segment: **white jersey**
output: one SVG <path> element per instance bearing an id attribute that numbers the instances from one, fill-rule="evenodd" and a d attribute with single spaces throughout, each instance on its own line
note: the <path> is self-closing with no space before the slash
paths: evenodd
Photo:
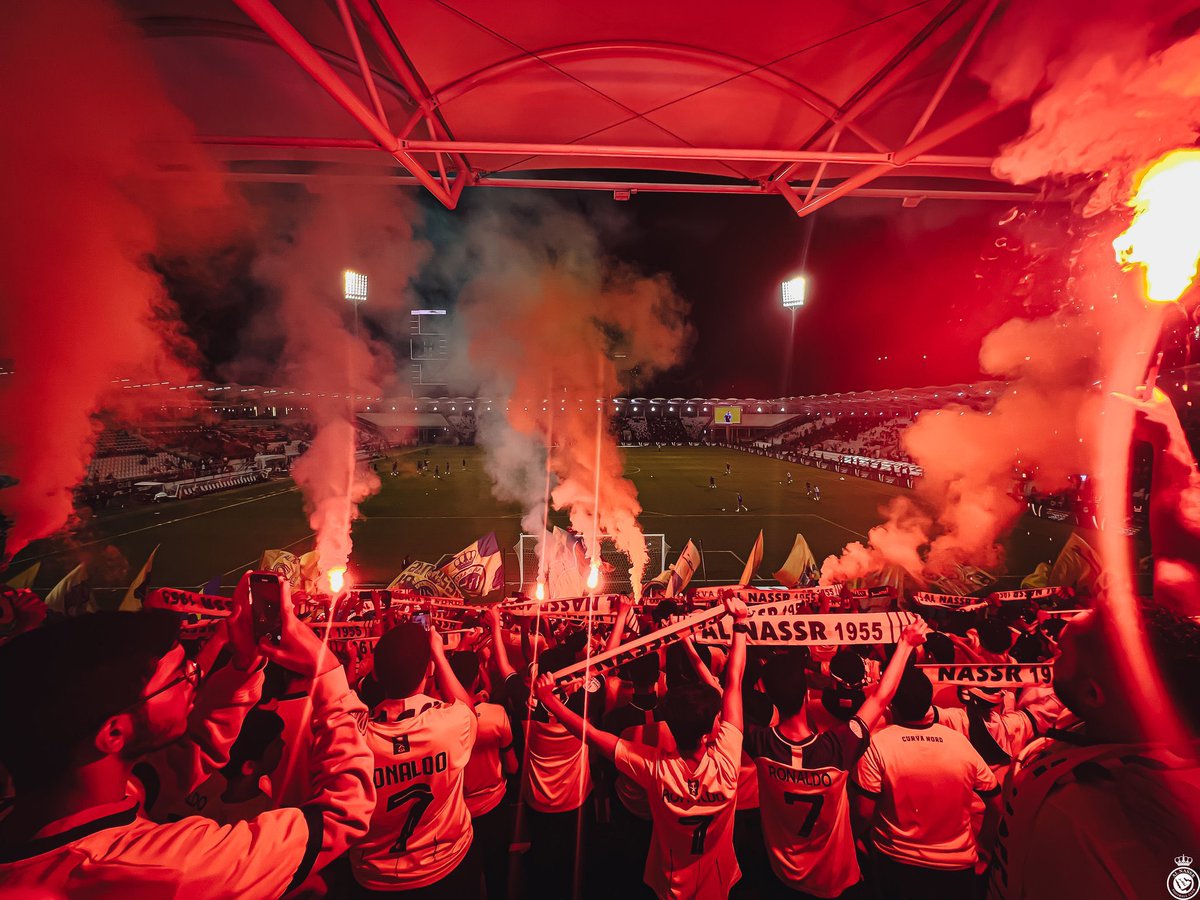
<path id="1" fill-rule="evenodd" d="M 978 855 L 971 819 L 973 793 L 995 794 L 999 789 L 995 775 L 966 737 L 940 724 L 918 725 L 890 725 L 873 734 L 871 745 L 858 763 L 855 779 L 861 791 L 878 798 L 872 832 L 878 851 L 902 863 L 936 869 L 961 869 L 973 867 Z"/>
<path id="2" fill-rule="evenodd" d="M 836 897 L 861 880 L 850 820 L 846 787 L 850 770 L 869 745 L 870 737 L 865 724 L 857 716 L 796 744 L 774 728 L 752 728 L 747 736 L 747 751 L 756 759 L 763 832 L 771 867 L 777 878 L 791 888 L 818 897 Z"/>
<path id="3" fill-rule="evenodd" d="M 659 897 L 683 900 L 723 900 L 741 876 L 732 842 L 737 784 L 743 734 L 731 724 L 721 723 L 716 739 L 695 769 L 676 753 L 618 740 L 615 758 L 616 768 L 647 789 L 653 826 L 650 852 L 646 862 L 645 881 Z"/>
<path id="4" fill-rule="evenodd" d="M 473 838 L 472 822 L 464 797 L 464 774 L 476 737 L 478 721 L 473 709 L 459 701 L 448 703 L 421 693 L 401 700 L 387 700 L 374 708 L 365 735 L 375 757 L 373 778 L 378 797 L 369 832 L 349 854 L 354 874 L 360 886 L 380 890 L 401 890 L 428 886 L 444 878 L 464 859 Z"/>

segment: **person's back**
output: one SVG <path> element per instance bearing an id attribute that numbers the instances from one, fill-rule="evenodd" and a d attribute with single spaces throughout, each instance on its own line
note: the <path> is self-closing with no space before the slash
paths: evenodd
<path id="1" fill-rule="evenodd" d="M 522 788 L 524 801 L 537 813 L 560 814 L 577 810 L 591 794 L 593 788 L 588 748 L 585 742 L 576 737 L 556 718 L 539 705 L 525 719 L 526 754 Z M 599 722 L 603 714 L 602 680 L 594 679 L 591 683 L 576 691 L 568 700 L 568 706 L 578 714 L 587 718 L 594 724 Z M 543 671 L 552 671 L 572 664 L 576 658 L 567 648 L 559 644 L 541 654 L 539 664 Z M 519 698 L 528 696 L 524 686 L 513 685 Z"/>
<path id="2" fill-rule="evenodd" d="M 450 876 L 464 863 L 473 839 L 472 823 L 463 792 L 464 776 L 478 728 L 475 712 L 441 652 L 441 638 L 410 622 L 402 624 L 384 634 L 375 648 L 375 678 L 388 696 L 372 710 L 365 737 L 376 759 L 373 776 L 379 797 L 368 834 L 350 852 L 353 874 L 360 887 L 378 891 L 408 890 L 443 883 L 447 890 L 460 887 Z M 443 694 L 454 698 L 446 702 L 423 693 L 431 656 Z M 463 891 L 478 890 L 478 870 L 460 872 Z"/>
<path id="3" fill-rule="evenodd" d="M 606 712 L 603 721 L 604 729 L 621 739 L 654 748 L 675 750 L 675 743 L 663 719 L 662 705 L 657 695 L 655 686 L 659 675 L 659 661 L 656 653 L 637 659 L 626 665 L 623 672 L 633 682 L 633 692 L 628 703 Z M 613 782 L 613 790 L 621 806 L 632 815 L 642 820 L 650 820 L 650 808 L 646 789 L 617 769 Z"/>
<path id="4" fill-rule="evenodd" d="M 471 817 L 479 817 L 491 811 L 503 800 L 505 793 L 505 782 L 501 756 L 503 752 L 511 750 L 513 737 L 508 715 L 502 705 L 484 702 L 476 704 L 475 711 L 478 722 L 477 739 L 464 773 L 464 796 Z"/>
<path id="5" fill-rule="evenodd" d="M 1158 748 L 1113 744 L 1076 744 L 1069 740 L 1038 739 L 1023 752 L 1005 788 L 1006 818 L 1004 847 L 993 864 L 988 896 L 1005 900 L 1041 900 L 1069 896 L 1085 896 L 1090 900 L 1157 896 L 1181 846 L 1195 847 L 1200 835 L 1196 814 L 1200 806 L 1200 767 L 1194 755 L 1190 758 Z M 1097 871 L 1083 876 L 1087 886 L 1081 892 L 1080 865 L 1086 861 Z"/>
<path id="6" fill-rule="evenodd" d="M 972 819 L 973 795 L 993 796 L 999 789 L 994 773 L 965 736 L 933 721 L 931 682 L 921 671 L 906 669 L 891 705 L 894 723 L 872 734 L 871 745 L 858 763 L 854 780 L 859 789 L 875 803 L 871 834 L 880 859 L 881 876 L 887 896 L 902 896 L 920 890 L 948 892 L 970 890 L 978 853 Z"/>
<path id="7" fill-rule="evenodd" d="M 646 789 L 653 826 L 650 852 L 645 865 L 645 881 L 661 897 L 724 897 L 741 875 L 733 849 L 733 828 L 742 739 L 741 730 L 723 721 L 699 761 L 685 760 L 676 749 L 655 748 L 619 741 L 615 759 L 617 768 Z M 709 728 L 721 706 L 715 690 L 705 685 L 671 689 L 680 695 L 673 698 L 669 692 L 667 702 L 692 704 L 703 712 L 706 708 L 700 693 L 710 694 L 711 713 L 707 717 Z"/>
<path id="8" fill-rule="evenodd" d="M 803 654 L 793 653 L 777 656 L 769 662 L 762 677 L 769 696 L 779 708 L 780 726 L 748 729 L 746 747 L 758 768 L 758 790 L 764 840 L 771 869 L 779 881 L 791 888 L 818 897 L 836 897 L 861 880 L 850 822 L 847 783 L 850 770 L 869 744 L 869 726 L 854 715 L 847 721 L 834 721 L 828 728 L 809 732 L 806 737 L 788 738 L 780 729 L 794 719 L 806 720 L 807 686 Z"/>
<path id="9" fill-rule="evenodd" d="M 862 790 L 879 795 L 876 821 L 872 832 L 877 849 L 889 856 L 915 865 L 952 869 L 969 867 L 976 861 L 976 848 L 971 829 L 970 810 L 972 795 L 981 783 L 994 782 L 986 765 L 965 736 L 939 724 L 892 724 L 876 732 L 857 772 L 857 783 Z"/>
<path id="10" fill-rule="evenodd" d="M 835 718 L 828 728 L 817 730 L 810 726 L 806 653 L 794 651 L 773 657 L 763 670 L 763 684 L 780 717 L 776 726 L 748 730 L 747 745 L 757 764 L 764 839 L 771 868 L 779 882 L 791 890 L 819 897 L 838 897 L 861 880 L 851 823 L 847 785 L 851 771 L 871 742 L 871 731 L 894 693 L 913 650 L 924 640 L 926 625 L 920 620 L 906 627 L 872 697 L 854 696 L 846 719 Z M 866 675 L 860 657 L 844 657 L 832 670 L 849 693 Z"/>
<path id="11" fill-rule="evenodd" d="M 743 719 L 741 685 L 745 664 L 748 609 L 742 601 L 725 595 L 723 601 L 734 621 L 730 655 L 725 673 L 724 694 L 706 683 L 670 689 L 663 701 L 663 713 L 678 750 L 669 751 L 626 742 L 601 728 L 587 729 L 584 719 L 570 709 L 557 694 L 553 674 L 543 674 L 536 684 L 538 698 L 576 737 L 585 738 L 625 774 L 648 790 L 652 822 L 652 838 L 643 878 L 660 898 L 723 899 L 741 876 L 733 846 L 734 805 L 742 740 Z"/>

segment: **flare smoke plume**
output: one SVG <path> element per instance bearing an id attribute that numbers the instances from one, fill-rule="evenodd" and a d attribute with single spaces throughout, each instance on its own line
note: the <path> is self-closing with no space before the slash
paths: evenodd
<path id="1" fill-rule="evenodd" d="M 996 568 L 1004 559 L 999 542 L 1023 509 L 1010 494 L 1016 470 L 1033 471 L 1040 490 L 1064 488 L 1068 474 L 1094 472 L 1101 396 L 1095 385 L 1110 372 L 1121 341 L 1142 312 L 1142 301 L 1118 273 L 1110 243 L 1123 226 L 1122 209 L 1135 174 L 1164 151 L 1194 143 L 1200 131 L 1200 37 L 1182 33 L 1170 14 L 1177 3 L 1163 3 L 1152 22 L 1138 3 L 1013 4 L 990 38 L 972 71 L 987 80 L 1000 101 L 1024 100 L 1035 94 L 1028 133 L 1005 149 L 994 165 L 996 174 L 1019 183 L 1045 178 L 1077 189 L 1074 242 L 1059 249 L 1070 256 L 1070 275 L 1061 307 L 1041 318 L 1011 320 L 985 337 L 980 354 L 981 369 L 1008 382 L 990 410 L 976 411 L 952 406 L 924 414 L 904 435 L 905 450 L 926 470 L 916 503 L 901 498 L 885 509 L 886 522 L 870 531 L 868 545 L 851 544 L 840 557 L 829 557 L 821 569 L 824 583 L 862 577 L 892 562 L 920 578 L 948 573 L 960 562 Z"/>
<path id="2" fill-rule="evenodd" d="M 604 258 L 594 228 L 581 217 L 551 202 L 488 196 L 489 211 L 473 217 L 461 242 L 473 275 L 461 290 L 457 316 L 465 337 L 466 365 L 483 394 L 493 398 L 493 412 L 480 417 L 479 438 L 487 450 L 487 466 L 498 497 L 520 501 L 525 511 L 523 529 L 543 534 L 547 481 L 553 509 L 568 510 L 572 527 L 584 536 L 589 557 L 599 559 L 598 537 L 607 534 L 631 558 L 633 585 L 638 591 L 647 560 L 636 487 L 623 476 L 624 465 L 615 436 L 608 431 L 608 398 L 680 362 L 692 336 L 685 319 L 686 306 L 664 277 L 641 275 Z"/>
<path id="3" fill-rule="evenodd" d="M 272 210 L 284 220 L 275 222 L 277 238 L 259 258 L 255 276 L 275 289 L 278 304 L 263 311 L 243 342 L 244 351 L 230 374 L 278 385 L 281 404 L 299 406 L 314 432 L 308 448 L 291 471 L 304 496 L 310 525 L 314 529 L 322 574 L 347 565 L 352 547 L 351 524 L 358 515 L 358 504 L 379 489 L 379 479 L 370 467 L 356 464 L 355 412 L 380 396 L 395 369 L 389 348 L 369 335 L 387 332 L 408 307 L 408 284 L 426 258 L 429 246 L 414 238 L 412 224 L 417 216 L 416 203 L 399 191 L 339 189 L 335 192 L 298 198 L 293 204 Z M 369 299 L 358 309 L 361 320 L 356 330 L 352 324 L 353 310 L 343 294 L 343 271 L 349 267 L 369 276 Z"/>
<path id="4" fill-rule="evenodd" d="M 4 304 L 0 343 L 0 369 L 11 370 L 0 378 L 0 470 L 20 483 L 0 492 L 0 512 L 14 521 L 6 546 L 9 554 L 65 526 L 73 513 L 72 491 L 85 477 L 99 430 L 92 415 L 105 409 L 128 421 L 163 400 L 161 392 L 122 386 L 191 380 L 190 344 L 180 332 L 175 309 L 147 260 L 155 252 L 192 246 L 213 236 L 191 227 L 228 202 L 215 170 L 190 143 L 191 125 L 170 103 L 136 34 L 107 2 L 62 2 L 11 4 L 0 37 L 0 76 L 7 89 L 5 119 L 13 125 L 0 145 L 0 191 L 6 206 L 0 229 L 0 293 Z M 166 153 L 193 172 L 187 182 L 149 182 Z"/>

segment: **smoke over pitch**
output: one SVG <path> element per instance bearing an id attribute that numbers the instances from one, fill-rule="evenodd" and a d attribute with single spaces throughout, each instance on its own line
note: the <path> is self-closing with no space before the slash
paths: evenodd
<path id="1" fill-rule="evenodd" d="M 598 535 L 608 534 L 633 563 L 633 583 L 638 591 L 647 560 L 636 487 L 622 475 L 624 466 L 615 437 L 609 432 L 607 399 L 680 362 L 692 336 L 685 319 L 686 306 L 663 276 L 643 276 L 604 258 L 595 229 L 580 216 L 552 202 L 488 195 L 489 209 L 473 216 L 460 242 L 461 261 L 472 274 L 461 290 L 457 313 L 464 336 L 463 378 L 493 400 L 492 414 L 482 413 L 478 429 L 497 496 L 522 503 L 524 530 L 542 535 L 547 485 L 553 509 L 568 510 L 572 527 L 584 536 L 590 558 L 599 559 Z"/>
<path id="2" fill-rule="evenodd" d="M 241 356 L 229 375 L 279 386 L 281 405 L 298 406 L 314 432 L 308 448 L 291 470 L 303 494 L 323 573 L 346 567 L 351 551 L 351 524 L 358 515 L 358 504 L 379 489 L 379 480 L 370 467 L 356 464 L 355 412 L 389 387 L 396 366 L 387 345 L 371 336 L 391 331 L 408 306 L 410 280 L 425 260 L 429 248 L 413 238 L 412 223 L 417 215 L 416 204 L 401 191 L 345 188 L 314 196 L 298 192 L 272 204 L 274 239 L 259 257 L 255 275 L 275 293 L 277 302 L 262 312 L 244 338 Z M 348 268 L 369 274 L 370 298 L 359 307 L 360 323 L 353 327 L 353 307 L 344 297 L 343 272 Z"/>
<path id="3" fill-rule="evenodd" d="M 905 448 L 927 473 L 918 491 L 919 504 L 897 500 L 885 510 L 886 522 L 870 532 L 868 546 L 853 544 L 838 558 L 827 558 L 821 573 L 824 582 L 860 577 L 893 562 L 920 576 L 943 574 L 962 561 L 989 567 L 1002 563 L 1001 539 L 1023 509 L 1010 495 L 1016 469 L 1034 471 L 1039 490 L 1063 489 L 1068 474 L 1095 472 L 1102 395 L 1095 385 L 1109 377 L 1123 341 L 1143 313 L 1143 302 L 1113 262 L 1111 241 L 1125 226 L 1124 206 L 1135 174 L 1167 149 L 1194 143 L 1200 133 L 1200 39 L 1171 18 L 1168 2 L 1156 10 L 1156 23 L 1146 23 L 1146 9 L 1136 4 L 1013 4 L 986 43 L 974 69 L 1002 102 L 1034 97 L 1028 133 L 1001 152 L 993 171 L 1017 183 L 1047 178 L 1074 192 L 1076 215 L 1070 240 L 1058 251 L 1070 256 L 1070 273 L 1059 308 L 1044 317 L 1011 320 L 986 337 L 979 356 L 982 370 L 1009 383 L 989 412 L 952 407 L 923 415 L 904 436 Z"/>
<path id="4" fill-rule="evenodd" d="M 7 87 L 5 117 L 13 125 L 0 147 L 0 191 L 6 206 L 0 229 L 0 294 L 4 302 L 0 357 L 12 372 L 0 378 L 0 471 L 19 479 L 19 485 L 0 491 L 0 513 L 15 520 L 6 545 L 9 555 L 66 525 L 72 513 L 72 489 L 83 480 L 97 439 L 93 413 L 111 409 L 128 420 L 163 397 L 150 389 L 122 390 L 113 380 L 128 377 L 129 384 L 186 383 L 190 375 L 190 344 L 179 332 L 175 311 L 146 258 L 171 243 L 176 251 L 207 236 L 180 232 L 179 223 L 193 224 L 227 200 L 214 172 L 188 143 L 192 128 L 167 99 L 137 37 L 107 3 L 79 2 L 12 4 L 0 33 L 0 74 Z M 196 176 L 184 182 L 146 184 L 167 151 Z"/>

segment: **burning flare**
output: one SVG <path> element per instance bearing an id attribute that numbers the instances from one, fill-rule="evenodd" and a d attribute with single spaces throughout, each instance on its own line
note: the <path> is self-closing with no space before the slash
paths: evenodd
<path id="1" fill-rule="evenodd" d="M 545 582 L 540 578 L 536 581 L 535 592 L 535 599 L 540 602 L 544 600 L 546 595 Z"/>
<path id="2" fill-rule="evenodd" d="M 592 560 L 589 569 L 586 584 L 589 591 L 593 591 L 599 586 L 600 571 L 598 563 Z"/>
<path id="3" fill-rule="evenodd" d="M 1173 150 L 1148 167 L 1139 177 L 1130 205 L 1136 209 L 1134 220 L 1128 229 L 1112 242 L 1118 261 L 1127 269 L 1138 263 L 1144 267 L 1146 299 L 1158 302 L 1174 302 L 1186 291 L 1197 272 L 1197 263 L 1200 256 L 1200 150 Z"/>
<path id="4" fill-rule="evenodd" d="M 336 567 L 328 570 L 327 577 L 331 591 L 335 595 L 340 593 L 343 589 L 346 571 L 346 567 Z"/>

